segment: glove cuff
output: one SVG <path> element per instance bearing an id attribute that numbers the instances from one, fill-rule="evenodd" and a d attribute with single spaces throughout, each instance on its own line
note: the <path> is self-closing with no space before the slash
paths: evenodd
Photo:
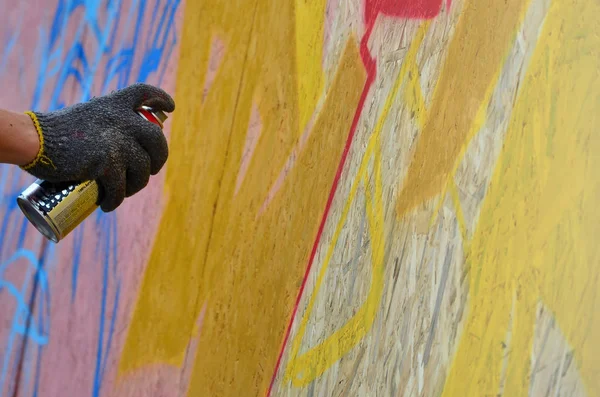
<path id="1" fill-rule="evenodd" d="M 39 139 L 40 147 L 38 152 L 35 158 L 29 163 L 25 165 L 20 167 L 24 170 L 30 172 L 35 166 L 40 165 L 49 166 L 56 169 L 51 159 L 46 155 L 44 134 L 37 114 L 32 111 L 25 112 L 31 119 L 34 125 L 38 135 Z"/>

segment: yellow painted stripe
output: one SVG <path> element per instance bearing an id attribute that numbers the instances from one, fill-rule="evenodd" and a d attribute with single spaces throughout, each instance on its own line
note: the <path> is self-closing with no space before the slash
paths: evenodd
<path id="1" fill-rule="evenodd" d="M 203 0 L 187 3 L 177 87 L 178 116 L 174 120 L 167 183 L 169 198 L 143 281 L 120 363 L 121 374 L 155 363 L 180 365 L 202 303 L 206 302 L 206 311 L 188 391 L 189 396 L 232 396 L 259 395 L 266 390 L 275 366 L 281 343 L 321 218 L 366 76 L 355 38 L 348 39 L 328 96 L 309 136 L 277 194 L 261 216 L 257 215 L 280 171 L 297 145 L 300 112 L 298 102 L 298 77 L 304 71 L 297 71 L 295 3 L 262 0 L 231 3 Z M 259 109 L 262 130 L 236 194 L 236 186 L 252 109 Z M 223 42 L 224 55 L 205 100 L 201 102 L 211 39 L 216 36 Z M 307 79 L 306 92 L 319 92 Z M 315 66 L 310 64 L 306 75 L 313 75 Z"/>
<path id="2" fill-rule="evenodd" d="M 398 216 L 402 217 L 417 206 L 445 191 L 449 178 L 460 154 L 472 136 L 473 124 L 477 124 L 481 106 L 486 106 L 486 94 L 493 88 L 504 58 L 521 20 L 529 0 L 488 1 L 484 3 L 471 0 L 466 0 L 435 89 L 433 98 L 410 165 L 398 198 L 397 208 Z"/>
<path id="3" fill-rule="evenodd" d="M 600 231 L 600 173 L 600 118 L 597 111 L 600 107 L 600 24 L 597 17 L 600 13 L 600 3 L 593 1 L 576 2 L 553 0 L 513 111 L 502 150 L 487 193 L 473 239 L 470 254 L 472 265 L 469 310 L 464 330 L 444 390 L 444 396 L 476 396 L 499 393 L 503 359 L 508 358 L 504 388 L 504 396 L 527 396 L 530 386 L 532 347 L 537 305 L 541 302 L 556 318 L 557 328 L 565 337 L 575 359 L 572 365 L 582 376 L 588 395 L 600 395 L 600 347 L 595 336 L 600 335 L 600 266 L 600 250 L 596 241 Z M 512 336 L 506 350 L 502 346 L 509 330 Z M 513 312 L 513 296 L 516 300 Z"/>
<path id="4" fill-rule="evenodd" d="M 210 6 L 201 1 L 190 1 L 186 3 L 176 91 L 177 111 L 173 119 L 165 192 L 168 199 L 144 275 L 119 365 L 119 372 L 122 374 L 149 364 L 162 363 L 180 366 L 183 362 L 187 345 L 200 311 L 199 302 L 206 301 L 209 291 L 201 287 L 214 209 L 220 189 L 237 98 L 244 68 L 244 54 L 248 46 L 252 22 L 248 16 L 255 12 L 256 0 L 240 2 L 235 10 L 220 2 L 211 2 Z M 216 34 L 224 41 L 225 49 L 222 63 L 204 103 L 202 102 L 204 82 L 210 56 L 211 42 Z"/>
<path id="5" fill-rule="evenodd" d="M 359 168 L 352 184 L 348 198 L 344 206 L 333 236 L 328 246 L 326 255 L 318 275 L 305 312 L 301 320 L 298 330 L 291 343 L 290 359 L 285 370 L 285 381 L 291 381 L 293 385 L 298 387 L 305 386 L 321 375 L 362 340 L 370 330 L 377 314 L 382 296 L 384 283 L 383 277 L 384 273 L 383 253 L 385 242 L 383 230 L 384 222 L 383 214 L 381 164 L 381 132 L 409 70 L 414 64 L 418 50 L 429 27 L 429 22 L 424 22 L 416 32 L 401 68 L 381 112 L 363 155 Z M 370 289 L 365 302 L 345 324 L 316 346 L 301 354 L 300 350 L 310 317 L 327 273 L 334 251 L 352 205 L 359 191 L 360 184 L 364 185 L 369 238 L 371 242 L 371 255 L 372 277 Z M 369 162 L 374 158 L 375 187 L 369 185 Z"/>
<path id="6" fill-rule="evenodd" d="M 300 136 L 312 115 L 323 90 L 324 84 L 322 65 L 324 37 L 324 29 L 327 0 L 296 0 L 295 16 L 296 24 L 296 58 L 297 70 L 299 123 L 298 136 Z"/>

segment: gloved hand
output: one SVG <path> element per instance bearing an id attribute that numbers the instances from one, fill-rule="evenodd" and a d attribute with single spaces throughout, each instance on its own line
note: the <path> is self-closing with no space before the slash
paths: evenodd
<path id="1" fill-rule="evenodd" d="M 172 112 L 176 108 L 173 99 L 161 89 L 145 84 L 137 83 L 111 94 L 53 112 L 26 112 L 32 119 L 40 137 L 40 150 L 35 160 L 22 168 L 36 177 L 52 182 L 80 182 L 88 180 L 96 180 L 102 190 L 98 203 L 104 212 L 113 211 L 123 202 L 124 198 L 135 194 L 146 186 L 151 175 L 157 174 L 167 160 L 168 150 L 167 142 L 160 127 L 142 118 L 136 111 L 143 105 L 165 112 Z"/>

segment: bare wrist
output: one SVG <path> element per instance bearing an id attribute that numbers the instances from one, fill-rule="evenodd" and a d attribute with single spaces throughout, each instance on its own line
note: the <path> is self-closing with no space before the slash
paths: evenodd
<path id="1" fill-rule="evenodd" d="M 0 163 L 12 164 L 21 166 L 25 166 L 35 159 L 40 151 L 40 138 L 33 122 L 29 115 L 2 109 L 0 109 Z"/>
<path id="2" fill-rule="evenodd" d="M 18 114 L 16 122 L 16 126 L 18 129 L 18 133 L 21 138 L 21 144 L 16 149 L 15 164 L 21 166 L 25 166 L 33 161 L 37 157 L 40 150 L 40 141 L 38 132 L 30 116 L 26 114 Z"/>

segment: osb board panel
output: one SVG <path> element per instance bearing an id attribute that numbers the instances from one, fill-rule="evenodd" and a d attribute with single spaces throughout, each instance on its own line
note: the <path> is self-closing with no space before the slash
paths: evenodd
<path id="1" fill-rule="evenodd" d="M 25 13 L 25 6 L 8 7 L 0 76 L 14 94 L 2 93 L 2 105 L 17 110 L 29 107 L 55 108 L 136 80 L 148 80 L 176 90 L 177 111 L 168 127 L 172 153 L 165 173 L 113 215 L 96 215 L 60 246 L 43 245 L 37 233 L 26 229 L 11 200 L 28 181 L 18 170 L 4 170 L 2 211 L 6 212 L 0 281 L 20 286 L 19 294 L 3 283 L 0 350 L 3 366 L 0 394 L 132 396 L 362 395 L 597 395 L 598 251 L 593 239 L 598 233 L 598 104 L 598 3 L 538 0 L 477 3 L 469 0 L 404 2 L 363 0 L 191 2 L 114 2 L 115 4 L 58 2 L 50 12 L 28 0 L 37 12 Z M 42 26 L 39 38 L 24 27 L 27 23 Z M 71 47 L 83 42 L 86 63 Z M 35 287 L 33 315 L 28 317 L 32 283 Z M 68 65 L 79 67 L 79 81 Z"/>

